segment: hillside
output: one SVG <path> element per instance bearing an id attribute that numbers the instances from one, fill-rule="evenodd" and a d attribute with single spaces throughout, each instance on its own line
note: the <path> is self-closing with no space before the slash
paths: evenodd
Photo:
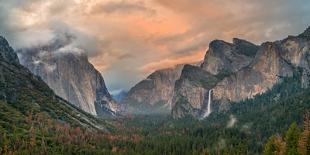
<path id="1" fill-rule="evenodd" d="M 90 134 L 89 140 L 93 139 L 90 133 L 104 132 L 109 132 L 111 126 L 107 123 L 94 117 L 93 116 L 78 109 L 56 95 L 39 77 L 35 76 L 27 69 L 21 65 L 20 65 L 16 55 L 6 40 L 2 37 L 0 37 L 0 140 L 0 154 L 8 154 L 16 152 L 27 154 L 32 150 L 35 154 L 42 151 L 44 146 L 45 151 L 52 148 L 57 152 L 57 149 L 65 146 L 70 147 L 66 144 L 74 134 L 78 139 L 82 134 L 83 136 Z M 73 147 L 84 147 L 81 143 L 70 146 Z M 59 136 L 64 140 L 66 141 L 60 141 Z M 82 143 L 91 144 L 86 141 Z M 73 149 L 69 147 L 67 151 Z M 53 144 L 53 146 L 48 145 Z"/>

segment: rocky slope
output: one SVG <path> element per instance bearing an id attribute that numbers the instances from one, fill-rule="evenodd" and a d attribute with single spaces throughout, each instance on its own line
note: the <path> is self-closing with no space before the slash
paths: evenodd
<path id="1" fill-rule="evenodd" d="M 53 91 L 38 77 L 34 75 L 26 68 L 20 64 L 16 54 L 5 39 L 0 36 L 0 108 L 0 130 L 3 131 L 13 129 L 20 131 L 27 131 L 26 126 L 29 126 L 26 119 L 30 115 L 35 115 L 40 113 L 44 118 L 51 119 L 57 122 L 66 123 L 70 124 L 72 126 L 82 126 L 91 129 L 105 130 L 105 127 L 100 124 L 100 121 L 88 114 L 71 105 L 59 97 L 55 95 Z"/>
<path id="2" fill-rule="evenodd" d="M 292 76 L 294 71 L 302 69 L 302 84 L 304 88 L 309 86 L 309 65 L 310 60 L 309 56 L 310 50 L 309 51 L 310 41 L 309 42 L 310 27 L 305 32 L 298 36 L 291 36 L 281 41 L 267 42 L 259 46 L 254 45 L 246 41 L 235 38 L 232 44 L 217 40 L 210 43 L 210 47 L 206 54 L 204 62 L 201 67 L 195 70 L 203 70 L 207 72 L 203 76 L 199 76 L 198 81 L 206 81 L 197 85 L 197 79 L 193 80 L 187 77 L 189 73 L 183 70 L 182 74 L 175 87 L 174 102 L 174 106 L 172 112 L 173 116 L 177 118 L 189 115 L 200 117 L 205 113 L 208 102 L 208 94 L 209 90 L 213 89 L 212 98 L 212 102 L 211 106 L 213 110 L 224 110 L 228 108 L 230 102 L 239 101 L 249 98 L 253 98 L 255 95 L 263 93 L 270 89 L 277 83 L 281 82 L 281 77 L 288 77 Z M 208 79 L 217 78 L 215 82 Z"/>
<path id="3" fill-rule="evenodd" d="M 33 73 L 39 76 L 53 89 L 56 94 L 83 110 L 94 115 L 105 115 L 113 114 L 117 111 L 117 106 L 115 102 L 112 98 L 107 89 L 103 78 L 101 75 L 88 60 L 87 56 L 81 51 L 79 49 L 71 48 L 69 43 L 57 41 L 49 45 L 26 49 L 22 49 L 18 51 L 21 63 Z"/>

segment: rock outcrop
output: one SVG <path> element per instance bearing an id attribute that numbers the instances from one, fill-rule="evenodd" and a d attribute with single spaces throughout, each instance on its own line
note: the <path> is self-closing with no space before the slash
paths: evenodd
<path id="1" fill-rule="evenodd" d="M 18 51 L 18 56 L 19 54 L 21 64 L 28 68 L 33 73 L 39 76 L 53 89 L 56 94 L 83 110 L 94 115 L 105 115 L 114 114 L 117 110 L 117 105 L 107 90 L 103 77 L 88 60 L 87 56 L 83 52 L 78 49 L 72 48 L 66 43 L 60 45 L 58 41 L 57 44 L 53 43 L 51 45 L 36 47 L 37 48 L 22 49 Z"/>

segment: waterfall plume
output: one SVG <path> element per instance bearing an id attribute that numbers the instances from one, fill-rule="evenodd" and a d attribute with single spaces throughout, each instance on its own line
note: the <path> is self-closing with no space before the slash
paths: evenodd
<path id="1" fill-rule="evenodd" d="M 207 111 L 204 113 L 203 118 L 205 118 L 209 116 L 211 112 L 211 102 L 212 102 L 211 98 L 212 92 L 214 90 L 210 89 L 212 90 L 209 90 L 208 95 L 208 100 Z"/>

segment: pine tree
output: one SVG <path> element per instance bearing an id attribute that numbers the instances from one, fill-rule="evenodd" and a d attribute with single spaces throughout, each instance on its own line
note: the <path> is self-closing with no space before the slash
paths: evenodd
<path id="1" fill-rule="evenodd" d="M 10 142 L 9 138 L 5 132 L 2 138 L 2 144 L 3 146 L 0 153 L 1 155 L 1 153 L 6 154 L 9 152 L 9 148 Z"/>
<path id="2" fill-rule="evenodd" d="M 288 130 L 285 135 L 286 147 L 286 155 L 299 155 L 298 150 L 298 142 L 300 134 L 300 132 L 296 123 L 293 123 Z"/>
<path id="3" fill-rule="evenodd" d="M 310 147 L 308 143 L 309 143 L 310 135 L 310 113 L 308 112 L 306 112 L 305 116 L 304 114 L 303 130 L 304 130 L 301 134 L 299 141 L 298 150 L 302 155 L 306 155 L 310 154 L 309 150 L 308 152 L 308 147 Z"/>
<path id="4" fill-rule="evenodd" d="M 265 146 L 263 154 L 266 155 L 284 155 L 285 146 L 285 142 L 282 140 L 281 136 L 277 135 L 278 136 L 273 136 L 270 138 Z"/>

